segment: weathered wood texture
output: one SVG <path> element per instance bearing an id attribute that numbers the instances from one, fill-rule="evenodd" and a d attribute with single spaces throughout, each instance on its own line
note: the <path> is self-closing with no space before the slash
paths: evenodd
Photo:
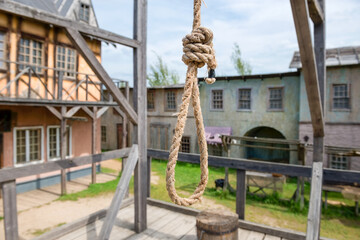
<path id="1" fill-rule="evenodd" d="M 66 141 L 68 133 L 67 134 L 66 122 L 67 122 L 65 118 L 64 117 L 66 113 L 66 106 L 62 106 L 61 109 L 61 113 L 62 117 L 60 125 L 60 155 L 61 159 L 65 159 L 66 157 L 67 149 L 67 145 Z M 61 169 L 61 195 L 65 195 L 67 193 L 66 186 L 66 171 L 65 169 Z"/>
<path id="2" fill-rule="evenodd" d="M 284 164 L 278 163 L 274 163 L 252 160 L 233 158 L 223 157 L 209 156 L 208 159 L 209 166 L 222 167 L 228 167 L 234 169 L 238 169 L 250 171 L 255 171 L 271 173 L 277 173 L 289 176 L 302 176 L 307 178 L 311 177 L 312 172 L 311 167 L 307 166 Z M 324 180 L 333 180 L 335 179 L 340 182 L 347 183 L 356 183 L 360 184 L 360 171 L 348 171 L 332 169 L 324 169 Z M 199 164 L 200 159 L 198 154 L 179 153 L 178 161 Z M 162 159 L 167 160 L 169 155 L 168 151 L 148 149 L 148 156 L 158 159 Z"/>
<path id="3" fill-rule="evenodd" d="M 138 149 L 138 145 L 133 145 L 130 152 L 127 163 L 117 186 L 115 194 L 113 198 L 100 233 L 99 238 L 101 240 L 109 239 L 111 232 L 115 222 L 115 219 L 117 215 L 122 201 L 127 191 L 128 186 L 133 172 L 136 164 L 137 164 L 139 156 Z"/>
<path id="4" fill-rule="evenodd" d="M 224 210 L 205 210 L 200 212 L 196 219 L 197 235 L 198 239 L 217 240 L 238 240 L 238 218 L 237 214 Z"/>
<path id="5" fill-rule="evenodd" d="M 236 212 L 238 215 L 239 219 L 245 220 L 245 214 L 246 194 L 247 191 L 246 186 L 246 171 L 244 170 L 237 169 L 237 179 L 236 198 Z"/>
<path id="6" fill-rule="evenodd" d="M 80 166 L 103 161 L 115 158 L 120 158 L 128 156 L 129 148 L 117 150 L 102 153 L 98 154 L 79 157 L 65 159 L 38 164 L 34 165 L 30 165 L 22 167 L 13 167 L 0 169 L 0 183 L 3 182 L 14 180 L 18 178 L 25 177 L 48 172 Z"/>
<path id="7" fill-rule="evenodd" d="M 41 235 L 41 236 L 35 238 L 32 240 L 54 240 L 64 236 L 82 227 L 84 227 L 93 223 L 96 221 L 105 217 L 107 213 L 108 209 L 103 209 L 89 215 L 74 222 L 65 224 L 50 231 Z M 121 210 L 127 207 L 133 203 L 133 198 L 128 198 L 123 201 L 119 210 Z"/>
<path id="8" fill-rule="evenodd" d="M 139 46 L 138 40 L 131 39 L 108 31 L 95 27 L 89 25 L 84 23 L 72 21 L 47 12 L 17 3 L 13 1 L 0 1 L 0 9 L 4 11 L 9 13 L 27 18 L 31 18 L 40 22 L 51 24 L 55 26 L 64 27 L 71 27 L 76 29 L 82 33 L 86 35 L 93 36 L 104 40 L 124 45 L 130 47 L 135 48 Z"/>
<path id="9" fill-rule="evenodd" d="M 26 105 L 37 106 L 117 106 L 119 105 L 115 102 L 91 102 L 87 101 L 65 100 L 56 100 L 38 99 L 16 98 L 4 97 L 0 97 L 1 104 L 4 105 L 9 105 L 22 106 Z"/>
<path id="10" fill-rule="evenodd" d="M 321 8 L 320 1 L 321 0 L 307 0 L 308 4 L 308 6 L 310 17 L 312 20 L 314 24 L 321 24 L 325 19 L 325 11 Z"/>
<path id="11" fill-rule="evenodd" d="M 307 0 L 290 0 L 292 9 L 293 15 L 297 36 L 301 59 L 303 75 L 304 77 L 309 105 L 310 113 L 315 137 L 320 137 L 324 136 L 324 128 L 323 111 L 322 111 L 320 94 L 318 81 L 317 70 L 312 42 L 312 40 L 308 18 Z"/>
<path id="12" fill-rule="evenodd" d="M 97 107 L 95 106 L 93 107 L 92 118 L 92 132 L 91 136 L 92 138 L 91 145 L 92 149 L 91 153 L 94 154 L 96 153 L 96 145 L 97 127 L 97 121 L 96 117 L 97 113 Z M 91 173 L 92 179 L 92 184 L 95 184 L 96 182 L 96 163 L 92 163 Z"/>
<path id="13" fill-rule="evenodd" d="M 136 135 L 134 141 L 139 145 L 139 159 L 134 176 L 134 185 L 135 227 L 135 231 L 139 233 L 143 231 L 147 228 L 147 206 L 146 202 L 147 196 L 147 173 L 148 175 L 147 166 L 147 117 L 146 112 L 147 114 L 146 70 L 146 53 L 147 19 L 147 0 L 134 0 L 134 39 L 140 43 L 140 46 L 134 50 L 134 87 L 133 98 L 134 108 L 138 115 L 138 124 L 135 128 L 135 133 Z"/>
<path id="14" fill-rule="evenodd" d="M 2 194 L 3 202 L 4 210 L 4 221 L 5 239 L 8 240 L 17 240 L 19 239 L 18 232 L 17 209 L 16 192 L 16 183 L 14 179 L 13 181 L 3 182 L 2 185 Z"/>
<path id="15" fill-rule="evenodd" d="M 110 92 L 114 99 L 119 105 L 119 107 L 123 110 L 133 123 L 138 123 L 138 117 L 136 113 L 124 96 L 116 86 L 110 77 L 91 50 L 82 36 L 77 30 L 71 27 L 67 27 L 66 30 L 68 36 L 72 43 L 76 48 L 77 50 L 82 56 L 98 78 L 101 80 Z"/>
<path id="16" fill-rule="evenodd" d="M 319 239 L 320 233 L 321 208 L 322 200 L 321 196 L 322 190 L 323 162 L 314 162 L 313 165 L 311 184 L 310 201 L 308 215 L 307 229 L 306 238 L 308 240 L 315 240 Z"/>

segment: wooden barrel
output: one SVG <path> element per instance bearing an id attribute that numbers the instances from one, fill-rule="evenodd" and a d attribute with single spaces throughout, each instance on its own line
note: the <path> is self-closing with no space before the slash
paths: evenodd
<path id="1" fill-rule="evenodd" d="M 206 210 L 201 212 L 200 212 L 196 219 L 197 235 L 198 240 L 234 240 L 238 239 L 238 214 L 224 210 Z"/>

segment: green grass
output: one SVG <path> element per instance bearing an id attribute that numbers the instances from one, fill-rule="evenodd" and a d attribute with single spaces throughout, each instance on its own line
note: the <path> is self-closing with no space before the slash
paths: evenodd
<path id="1" fill-rule="evenodd" d="M 0 216 L 0 221 L 4 219 L 4 217 Z"/>
<path id="2" fill-rule="evenodd" d="M 66 224 L 65 222 L 61 223 L 60 223 L 56 225 L 56 226 L 52 228 L 50 227 L 43 229 L 36 229 L 32 231 L 32 234 L 36 236 L 39 236 L 49 231 L 54 228 L 59 227 Z"/>
<path id="3" fill-rule="evenodd" d="M 283 189 L 283 193 L 274 193 L 270 190 L 266 190 L 268 196 L 264 198 L 256 196 L 248 195 L 246 205 L 246 220 L 273 226 L 288 228 L 299 231 L 306 231 L 307 218 L 310 188 L 309 183 L 305 183 L 304 194 L 305 192 L 305 207 L 301 211 L 299 203 L 283 199 L 290 199 L 296 189 L 296 179 L 289 178 Z M 325 237 L 340 239 L 360 239 L 360 217 L 356 217 L 354 213 L 354 202 L 343 198 L 339 193 L 329 193 L 327 199 L 337 201 L 344 203 L 341 205 L 328 205 L 328 210 L 322 209 L 321 235 Z M 176 178 L 175 186 L 180 196 L 190 196 L 193 191 L 196 187 L 200 178 L 200 172 L 199 165 L 179 162 L 176 167 L 175 180 Z M 215 188 L 214 180 L 220 178 L 224 178 L 224 168 L 218 168 L 210 167 L 208 185 L 204 193 L 205 198 L 212 200 L 217 204 L 221 204 L 229 208 L 230 210 L 235 211 L 235 204 L 236 198 L 235 194 Z M 170 202 L 165 185 L 165 181 L 166 161 L 158 160 L 152 160 L 152 171 L 160 177 L 158 185 L 151 185 L 151 197 Z M 236 184 L 236 171 L 230 169 L 229 174 L 229 180 L 231 185 L 235 188 Z"/>
<path id="4" fill-rule="evenodd" d="M 101 167 L 101 169 L 100 173 L 104 173 L 113 174 L 117 172 L 117 171 L 111 168 Z"/>

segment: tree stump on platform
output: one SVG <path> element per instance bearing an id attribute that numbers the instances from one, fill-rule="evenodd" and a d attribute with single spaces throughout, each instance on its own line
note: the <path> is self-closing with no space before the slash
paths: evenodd
<path id="1" fill-rule="evenodd" d="M 198 240 L 238 240 L 238 214 L 234 213 L 224 210 L 206 210 L 199 213 L 196 219 L 197 235 Z"/>

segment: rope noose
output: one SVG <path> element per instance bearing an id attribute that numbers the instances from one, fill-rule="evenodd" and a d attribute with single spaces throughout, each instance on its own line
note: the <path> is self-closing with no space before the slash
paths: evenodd
<path id="1" fill-rule="evenodd" d="M 213 35 L 212 31 L 206 28 L 200 26 L 200 18 L 201 0 L 194 0 L 194 16 L 192 33 L 187 35 L 183 40 L 183 48 L 184 54 L 182 57 L 183 62 L 188 66 L 186 77 L 186 81 L 182 98 L 182 103 L 180 107 L 180 111 L 178 117 L 169 157 L 166 174 L 166 185 L 169 196 L 173 202 L 179 205 L 188 206 L 193 204 L 200 200 L 208 181 L 208 157 L 207 146 L 200 103 L 198 83 L 197 80 L 197 68 L 200 68 L 207 64 L 208 68 L 209 77 L 205 79 L 206 83 L 211 84 L 215 82 L 215 69 L 217 64 L 215 58 L 212 41 Z M 182 198 L 176 193 L 175 184 L 175 168 L 179 150 L 188 112 L 188 109 L 191 98 L 196 122 L 198 141 L 200 152 L 200 157 L 201 179 L 193 194 L 188 198 Z"/>

